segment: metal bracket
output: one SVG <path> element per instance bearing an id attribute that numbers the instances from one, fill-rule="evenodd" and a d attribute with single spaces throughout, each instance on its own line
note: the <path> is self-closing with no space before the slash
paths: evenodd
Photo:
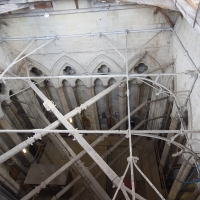
<path id="1" fill-rule="evenodd" d="M 51 110 L 55 109 L 56 106 L 53 101 L 47 100 L 46 101 L 45 100 L 43 104 L 44 106 L 47 111 L 53 111 Z"/>

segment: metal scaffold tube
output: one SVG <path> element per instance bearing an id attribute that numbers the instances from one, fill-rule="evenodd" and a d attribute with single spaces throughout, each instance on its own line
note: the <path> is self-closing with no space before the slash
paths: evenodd
<path id="1" fill-rule="evenodd" d="M 38 130 L 31 130 L 33 131 L 28 130 L 14 130 L 15 132 L 17 131 L 18 133 L 22 132 L 23 133 L 32 132 L 36 133 L 36 134 L 13 148 L 7 151 L 7 152 L 0 156 L 0 163 L 4 162 L 19 152 L 23 149 L 32 144 L 37 140 L 48 134 L 50 132 L 58 132 L 63 133 L 61 132 L 65 131 L 65 133 L 69 133 L 69 130 L 52 130 L 57 128 L 60 124 L 61 123 L 57 120 L 48 126 L 43 129 L 36 131 Z M 114 89 L 119 86 L 121 82 L 116 82 L 111 86 L 106 89 L 83 104 L 79 107 L 76 108 L 67 114 L 65 116 L 66 120 L 74 116 L 78 113 L 85 109 L 93 103 L 100 99 L 100 98 L 104 96 Z M 131 116 L 132 115 L 148 103 L 155 102 L 157 101 L 166 99 L 166 97 L 155 100 L 148 101 L 143 103 L 133 111 L 131 112 Z M 114 130 L 119 127 L 118 124 L 120 124 L 120 125 L 125 122 L 128 118 L 128 116 L 127 116 L 112 128 L 111 130 Z M 98 139 L 96 141 L 94 145 L 98 144 L 102 139 L 108 137 L 108 133 L 109 134 L 111 134 L 111 132 L 109 133 L 108 132 Z M 13 130 L 6 130 L 6 132 L 13 132 Z M 100 133 L 104 133 L 106 132 L 100 131 L 98 132 Z M 4 130 L 0 130 L 0 132 L 5 132 Z M 116 131 L 113 131 L 112 134 L 116 133 Z M 78 131 L 76 130 L 70 130 L 76 132 Z M 95 133 L 99 131 L 94 131 L 94 133 Z"/>
<path id="2" fill-rule="evenodd" d="M 170 143 L 180 148 L 180 151 L 181 149 L 183 154 L 183 152 L 185 153 L 189 153 L 195 158 L 193 159 L 199 160 L 199 157 L 198 156 L 194 151 L 187 147 L 175 141 L 168 139 L 164 137 L 158 136 L 153 134 L 143 133 L 134 133 L 133 131 L 132 135 L 135 135 L 140 136 L 153 138 L 165 141 L 169 143 L 170 145 Z"/>
<path id="3" fill-rule="evenodd" d="M 80 134 L 76 133 L 71 133 L 70 136 L 71 134 L 74 138 L 97 164 L 104 172 L 115 185 L 118 186 L 120 182 L 120 178 L 117 175 L 106 163 L 99 155 L 87 142 Z M 44 102 L 44 106 L 47 110 L 48 111 L 52 111 L 62 124 L 68 129 L 73 130 L 74 128 L 58 110 L 55 106 L 32 82 L 29 82 L 29 83 L 31 87 L 36 93 Z M 28 194 L 22 199 L 24 200 L 29 199 L 32 197 L 43 188 L 46 187 L 46 183 L 44 182 L 43 182 L 37 187 L 37 190 L 34 190 Z M 128 190 L 124 184 L 122 184 L 121 188 L 124 192 Z M 53 176 L 57 176 L 57 174 L 55 173 L 56 175 Z M 49 178 L 50 179 L 49 181 L 53 180 Z M 138 197 L 140 198 L 139 194 Z"/>
<path id="4" fill-rule="evenodd" d="M 19 132 L 20 133 L 40 133 L 42 134 L 41 138 L 42 137 L 44 136 L 42 135 L 48 132 L 51 133 L 80 133 L 85 134 L 83 133 L 92 134 L 113 134 L 118 135 L 122 134 L 126 134 L 129 132 L 126 130 L 120 130 L 114 131 L 114 129 L 106 130 L 63 130 L 55 129 L 57 130 L 41 129 L 26 129 L 28 130 L 20 129 L 6 129 L 6 132 L 13 133 Z M 200 130 L 134 130 L 136 131 L 131 131 L 132 135 L 135 134 L 161 134 L 159 133 L 168 134 L 183 134 L 192 133 L 190 134 L 200 133 Z M 5 133 L 5 130 L 0 130 L 0 133 Z M 125 121 L 127 120 L 122 119 Z M 160 116 L 159 118 L 161 118 Z M 147 121 L 149 121 L 148 119 Z"/>
<path id="5" fill-rule="evenodd" d="M 121 188 L 121 186 L 125 177 L 130 166 L 130 162 L 128 162 L 128 164 L 122 177 L 121 178 L 120 182 L 114 195 L 112 199 L 113 200 L 115 200 L 119 191 Z M 129 196 L 128 199 L 126 195 L 127 195 L 125 192 L 124 195 L 126 199 L 127 200 L 129 200 Z M 123 193 L 123 190 L 122 191 Z"/>
<path id="6" fill-rule="evenodd" d="M 136 164 L 139 159 L 140 158 L 134 157 L 130 159 L 131 158 L 128 158 L 129 160 L 129 162 L 133 162 L 133 163 L 135 167 L 144 178 L 154 190 L 159 196 L 162 200 L 166 200 L 165 199 L 162 195 L 151 182 L 140 169 L 137 165 L 138 164 Z"/>
<path id="7" fill-rule="evenodd" d="M 51 199 L 54 200 L 55 200 L 59 198 L 66 192 L 77 182 L 78 182 L 78 179 L 79 181 L 81 177 L 80 175 L 74 179 L 71 183 L 64 188 L 57 194 Z M 124 137 L 118 141 L 114 146 L 109 149 L 106 153 L 101 156 L 104 159 L 105 158 L 111 153 L 121 144 L 128 138 Z M 142 126 L 145 122 L 145 120 L 144 120 L 133 129 L 136 130 Z M 91 170 L 97 165 L 95 161 L 92 165 L 90 165 L 88 169 Z M 140 137 L 138 137 L 132 144 L 132 147 L 138 140 L 139 142 Z M 94 177 L 97 178 L 99 176 L 98 173 L 97 176 Z"/>
<path id="8" fill-rule="evenodd" d="M 55 38 L 55 37 L 59 39 L 62 38 L 82 37 L 86 37 L 99 36 L 100 34 L 109 35 L 119 34 L 123 34 L 126 32 L 123 30 L 119 31 L 115 31 L 105 32 L 98 32 L 78 34 L 64 35 L 47 36 L 33 37 L 37 40 L 44 40 L 51 39 Z M 171 31 L 171 28 L 156 28 L 152 29 L 137 29 L 139 30 L 128 29 L 129 33 L 131 33 L 152 32 L 167 31 Z M 0 37 L 0 41 L 23 41 L 32 40 L 32 38 L 30 37 Z"/>
<path id="9" fill-rule="evenodd" d="M 13 148 L 2 155 L 0 157 L 0 163 L 2 163 L 10 158 L 14 155 L 21 151 L 23 149 L 35 142 L 36 140 L 40 139 L 44 136 L 48 134 L 48 131 L 46 130 L 52 130 L 57 128 L 60 124 L 61 123 L 58 120 L 41 130 L 44 130 L 44 132 L 37 132 L 34 136 L 29 138 L 23 142 Z M 79 113 L 98 100 L 120 85 L 121 82 L 116 82 L 111 86 L 97 95 L 87 101 L 79 107 L 76 108 L 67 114 L 65 116 L 66 119 L 68 119 L 74 116 L 78 113 Z M 53 132 L 57 130 L 52 131 Z M 22 132 L 24 131 L 23 129 Z"/>
<path id="10" fill-rule="evenodd" d="M 96 175 L 95 178 L 104 172 L 117 188 L 116 192 L 113 197 L 113 200 L 117 197 L 117 194 L 120 189 L 124 195 L 126 200 L 130 200 L 128 194 L 130 194 L 132 200 L 138 199 L 141 200 L 146 200 L 135 192 L 134 171 L 134 166 L 148 182 L 162 200 L 166 200 L 140 169 L 137 165 L 138 158 L 134 157 L 132 147 L 142 136 L 159 139 L 171 144 L 175 145 L 179 148 L 181 153 L 189 153 L 197 160 L 199 159 L 198 155 L 191 149 L 173 140 L 155 134 L 172 134 L 183 135 L 188 133 L 193 134 L 200 133 L 200 130 L 131 130 L 131 116 L 146 105 L 152 102 L 168 98 L 168 97 L 152 101 L 147 101 L 143 103 L 131 112 L 130 109 L 130 100 L 129 81 L 135 78 L 144 82 L 155 84 L 154 89 L 160 90 L 163 94 L 174 97 L 176 104 L 178 100 L 172 92 L 165 87 L 153 80 L 148 82 L 146 78 L 150 74 L 129 74 L 129 67 L 128 63 L 130 58 L 128 58 L 128 37 L 129 33 L 152 32 L 158 33 L 153 38 L 163 31 L 172 31 L 176 39 L 181 46 L 192 65 L 194 67 L 196 76 L 191 89 L 188 93 L 184 106 L 186 106 L 197 80 L 198 80 L 200 71 L 197 67 L 184 47 L 174 29 L 170 28 L 159 28 L 157 29 L 128 30 L 109 32 L 100 32 L 68 35 L 46 36 L 30 38 L 26 37 L 22 38 L 0 38 L 0 41 L 31 41 L 29 45 L 25 48 L 3 72 L 0 76 L 0 80 L 23 80 L 27 81 L 36 94 L 44 101 L 44 106 L 46 110 L 54 113 L 58 120 L 49 125 L 43 129 L 21 130 L 0 130 L 0 133 L 8 132 L 13 134 L 18 133 L 34 133 L 34 135 L 0 156 L 0 163 L 4 162 L 28 146 L 33 144 L 36 140 L 40 139 L 49 133 L 69 133 L 69 136 L 73 136 L 75 141 L 77 141 L 84 150 L 77 154 L 73 153 L 69 161 L 53 174 L 33 190 L 21 199 L 26 200 L 31 198 L 38 193 L 50 183 L 54 179 L 77 161 L 84 155 L 87 153 L 94 161 L 87 172 L 97 165 L 104 171 Z M 95 36 L 102 36 L 108 43 L 125 61 L 125 72 L 120 74 L 78 74 L 70 76 L 50 76 L 30 77 L 26 76 L 22 77 L 11 77 L 5 75 L 8 70 L 17 63 L 52 41 L 59 38 L 86 37 L 93 37 Z M 53 102 L 48 99 L 36 86 L 31 80 L 44 79 L 74 79 L 81 78 L 85 79 L 90 78 L 99 78 L 99 75 L 103 78 L 119 77 L 118 80 L 123 80 L 127 87 L 127 116 L 109 130 L 76 130 L 67 120 L 81 112 L 119 86 L 122 82 L 122 81 L 117 82 L 102 92 L 90 99 L 86 102 L 65 115 L 62 115 Z M 116 149 L 126 138 L 124 137 L 120 140 L 104 154 L 100 157 L 93 147 L 106 138 L 110 134 L 119 135 L 123 135 L 127 137 L 129 141 L 129 145 L 125 151 L 129 151 L 128 164 L 121 179 L 103 159 L 110 153 Z M 125 56 L 104 36 L 115 34 L 126 34 L 126 43 Z M 59 198 L 76 183 L 81 179 L 81 175 L 79 175 L 68 185 L 64 188 L 56 195 L 51 200 L 55 200 Z M 22 55 L 32 44 L 35 40 L 46 40 L 47 42 L 42 45 L 21 58 Z M 103 134 L 91 144 L 86 141 L 82 135 L 83 133 L 94 134 Z M 123 182 L 123 180 L 130 166 L 131 174 L 131 182 L 132 190 L 128 189 Z M 191 75 L 190 72 L 175 73 L 152 74 L 150 75 L 156 77 L 163 76 Z M 128 121 L 128 130 L 115 131 L 124 121 Z M 109 200 L 109 197 L 99 190 L 97 193 L 99 193 L 99 199 L 105 200 Z M 55 130 L 61 123 L 67 130 Z M 74 199 L 85 190 L 81 188 L 72 199 Z M 143 125 L 144 122 L 149 120 L 144 120 L 136 127 Z M 140 136 L 134 141 L 132 136 L 133 136 Z M 134 55 L 144 47 L 143 45 Z M 176 185 L 175 185 L 173 190 L 177 190 Z M 95 183 L 96 180 L 90 182 Z M 94 176 L 90 179 L 93 180 Z"/>
<path id="11" fill-rule="evenodd" d="M 119 160 L 117 159 L 120 159 L 129 149 L 129 147 L 127 147 L 127 148 L 123 150 L 120 154 L 113 159 L 108 165 L 111 166 L 117 161 Z M 142 137 L 139 137 L 133 141 L 132 146 L 136 144 L 141 138 Z M 100 174 L 104 173 L 102 171 L 98 173 L 95 177 L 96 179 L 102 175 Z M 85 189 L 84 187 L 80 189 L 78 193 L 82 193 Z M 51 199 L 54 200 L 56 199 Z"/>
<path id="12" fill-rule="evenodd" d="M 48 44 L 56 38 L 54 36 L 54 38 L 45 43 L 29 53 L 21 58 L 20 58 L 23 53 L 27 50 L 36 39 L 34 38 L 28 46 L 17 56 L 14 60 L 4 71 L 0 76 L 0 79 L 2 79 L 6 72 L 13 66 L 20 61 L 27 57 L 35 52 Z"/>
<path id="13" fill-rule="evenodd" d="M 129 77 L 128 60 L 128 32 L 127 30 L 126 37 L 126 76 L 127 92 L 127 100 L 128 110 L 127 108 L 128 112 L 128 132 L 129 142 L 129 146 L 130 158 L 134 157 L 133 156 L 132 150 L 132 146 L 131 143 L 132 145 L 131 129 L 131 124 L 130 107 L 130 99 L 129 82 Z M 131 174 L 131 178 L 132 194 L 132 200 L 135 200 L 135 188 L 134 177 L 133 164 L 132 162 L 128 163 L 130 164 Z"/>
<path id="14" fill-rule="evenodd" d="M 131 130 L 130 112 L 130 100 L 129 81 L 129 77 L 128 58 L 128 35 L 129 31 L 127 29 L 126 32 L 126 57 L 124 57 L 108 39 L 103 35 L 103 37 L 112 48 L 123 58 L 126 64 L 125 70 L 126 72 L 126 79 L 127 93 L 126 91 L 127 97 L 127 102 L 128 110 L 127 108 L 128 114 L 128 130 L 127 135 L 129 139 L 129 149 L 130 157 L 128 158 L 133 159 L 132 150 L 131 143 L 132 145 Z M 130 160 L 131 177 L 132 195 L 132 200 L 135 200 L 135 188 L 133 166 L 133 162 L 131 161 Z M 157 36 L 160 32 L 160 30 L 156 35 L 145 43 L 134 55 L 139 51 L 150 41 Z M 124 192 L 122 187 L 121 189 L 124 194 L 126 199 L 126 194 Z M 119 189 L 118 187 L 117 191 Z M 128 171 L 128 168 L 127 169 Z"/>
<path id="15" fill-rule="evenodd" d="M 54 79 L 75 79 L 79 78 L 83 79 L 94 78 L 99 78 L 100 75 L 102 79 L 103 78 L 117 78 L 119 77 L 124 78 L 126 77 L 126 73 L 125 75 L 123 71 L 122 73 L 118 74 L 114 74 L 108 73 L 110 74 L 104 74 L 100 73 L 90 74 L 85 73 L 85 74 L 67 75 L 61 75 L 43 76 L 37 76 L 39 77 L 33 76 L 25 76 L 21 77 L 17 76 L 4 76 L 3 80 L 31 80 L 29 79 L 36 80 Z M 159 73 L 143 74 L 130 74 L 128 75 L 130 79 L 131 78 L 146 77 L 150 75 L 150 76 L 155 77 L 160 76 L 176 76 L 181 75 L 190 76 L 190 73 L 187 71 L 179 73 Z"/>
<path id="16" fill-rule="evenodd" d="M 12 66 L 18 62 L 17 60 L 21 57 L 21 56 L 32 44 L 35 40 L 34 38 L 25 49 L 16 57 L 10 65 L 8 65 L 8 66 L 1 75 L 0 78 L 1 79 L 5 74 Z"/>
<path id="17" fill-rule="evenodd" d="M 9 151 L 10 153 L 14 154 L 18 153 L 14 150 L 20 151 L 27 146 L 34 142 L 36 138 L 41 139 L 39 138 L 43 136 L 41 134 L 37 134 L 31 139 L 33 139 L 31 142 L 30 138 L 22 144 L 19 145 L 13 149 Z M 132 110 L 131 115 L 133 115 L 135 113 L 148 103 L 149 103 L 165 99 L 167 98 L 162 98 L 160 99 L 154 100 L 146 102 L 145 102 L 138 107 L 133 111 Z M 85 151 L 83 151 L 79 154 L 68 163 L 67 164 L 66 168 L 70 166 L 77 160 L 82 157 L 85 153 Z M 91 146 L 95 146 L 96 145 L 100 142 L 105 138 L 108 137 L 108 134 L 103 134 L 105 135 L 100 136 L 100 138 L 99 138 L 94 142 L 93 142 Z M 123 123 L 128 119 L 128 116 L 126 117 L 114 126 L 111 130 L 115 130 L 116 129 Z M 56 128 L 54 123 L 49 126 L 48 127 L 48 128 L 46 126 L 46 129 L 50 128 Z M 128 192 L 130 192 L 129 190 Z M 59 126 L 59 123 L 58 124 Z M 26 146 L 23 146 L 24 145 Z M 1 160 L 2 162 L 2 159 Z"/>

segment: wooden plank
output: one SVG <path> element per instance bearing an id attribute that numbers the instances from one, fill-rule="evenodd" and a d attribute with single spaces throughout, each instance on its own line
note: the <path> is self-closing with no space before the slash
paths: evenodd
<path id="1" fill-rule="evenodd" d="M 159 7 L 165 9 L 176 10 L 176 11 L 178 10 L 174 3 L 172 2 L 174 1 L 168 0 L 139 0 L 141 1 L 135 0 L 120 0 L 120 2 L 128 2 L 140 4 L 150 5 Z"/>
<path id="2" fill-rule="evenodd" d="M 166 20 L 170 26 L 171 27 L 172 27 L 173 29 L 174 25 L 172 21 L 165 11 L 161 8 L 157 7 L 155 11 L 154 10 L 154 14 L 157 14 L 159 11 Z"/>
<path id="3" fill-rule="evenodd" d="M 2 0 L 4 1 L 0 0 L 0 5 L 9 4 L 19 4 L 32 3 L 47 2 L 52 0 Z"/>
<path id="4" fill-rule="evenodd" d="M 30 7 L 30 8 L 33 7 L 36 9 L 41 9 L 52 8 L 52 4 L 51 1 L 47 0 L 39 1 L 41 2 L 35 2 L 37 1 L 35 0 L 27 0 L 30 2 L 34 2 L 36 3 L 28 3 L 14 4 L 10 4 L 0 5 L 0 14 L 1 14 L 14 11 L 17 10 Z M 24 0 L 20 1 L 23 2 L 23 1 Z"/>
<path id="5" fill-rule="evenodd" d="M 190 6 L 186 0 L 173 0 L 177 7 L 180 11 L 184 17 L 188 22 L 192 27 L 193 25 L 195 29 L 199 31 L 200 33 L 200 17 L 198 16 L 198 12 L 197 14 L 196 21 L 195 18 L 196 14 L 196 10 Z M 194 26 L 194 22 L 195 22 L 195 26 Z"/>
<path id="6" fill-rule="evenodd" d="M 76 7 L 76 9 L 79 9 L 78 2 L 78 0 L 74 0 Z"/>
<path id="7" fill-rule="evenodd" d="M 193 2 L 190 0 L 186 0 L 186 1 L 193 9 L 197 10 L 198 6 L 199 5 L 197 5 Z"/>
<path id="8" fill-rule="evenodd" d="M 196 11 L 195 20 L 194 18 L 193 29 L 195 27 L 196 21 L 200 21 L 200 4 L 199 2 L 198 7 Z"/>
<path id="9" fill-rule="evenodd" d="M 43 2 L 35 4 L 34 5 L 35 9 L 46 9 L 54 7 L 52 6 L 52 2 L 48 1 L 50 2 Z"/>
<path id="10" fill-rule="evenodd" d="M 0 14 L 1 14 L 17 10 L 29 7 L 32 5 L 28 3 L 25 4 L 11 4 L 1 5 L 0 8 Z"/>
<path id="11" fill-rule="evenodd" d="M 24 3 L 22 4 L 26 3 L 30 3 L 39 2 L 45 2 L 50 0 L 9 0 L 8 3 L 11 4 L 19 4 Z"/>

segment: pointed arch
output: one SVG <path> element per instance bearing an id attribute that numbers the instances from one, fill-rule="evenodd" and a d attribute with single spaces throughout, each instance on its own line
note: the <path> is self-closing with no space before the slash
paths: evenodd
<path id="1" fill-rule="evenodd" d="M 25 62 L 24 61 L 22 65 L 18 67 L 17 72 L 18 75 L 22 76 L 26 76 L 26 64 L 27 63 L 29 71 L 29 73 L 32 68 L 33 67 L 34 67 L 41 71 L 43 76 L 46 76 L 44 75 L 49 76 L 51 74 L 49 70 L 47 69 L 49 68 L 47 68 L 38 62 L 32 59 L 28 58 L 26 58 L 27 60 L 25 64 Z"/>
<path id="2" fill-rule="evenodd" d="M 149 53 L 145 53 L 143 57 L 140 60 L 139 58 L 137 64 L 135 61 L 136 58 L 134 57 L 135 58 L 131 58 L 133 59 L 129 61 L 129 69 L 131 69 L 131 72 L 134 73 L 136 72 L 134 71 L 137 66 L 141 63 L 142 63 L 148 67 L 148 69 L 144 72 L 147 73 L 151 73 L 151 71 L 155 69 L 159 69 L 160 68 L 161 70 L 161 66 L 160 64 L 153 56 L 148 54 Z M 152 79 L 154 78 L 152 77 L 151 77 Z"/>
<path id="3" fill-rule="evenodd" d="M 105 67 L 109 68 L 109 72 L 107 73 L 120 73 L 122 72 L 122 68 L 112 59 L 102 54 L 102 55 L 99 56 L 93 60 L 87 68 L 87 72 L 94 73 L 98 73 L 98 69 L 102 68 L 100 67 L 103 66 L 107 66 Z M 108 84 L 109 79 L 107 78 L 103 78 L 99 77 L 99 78 L 103 83 L 104 86 L 107 86 Z M 88 84 L 90 84 L 94 85 L 94 81 L 97 79 L 90 79 Z M 119 80 L 120 80 L 120 78 L 116 79 Z"/>
<path id="4" fill-rule="evenodd" d="M 108 82 L 110 86 L 111 85 L 114 84 L 116 81 L 114 78 L 110 78 Z"/>
<path id="5" fill-rule="evenodd" d="M 72 59 L 67 56 L 62 56 L 54 65 L 51 72 L 52 75 L 63 75 L 63 71 L 66 66 L 68 66 L 75 70 L 78 73 L 85 73 L 85 69 L 78 63 L 76 61 Z"/>
<path id="6" fill-rule="evenodd" d="M 122 71 L 122 69 L 114 60 L 110 58 L 105 55 L 101 54 L 101 55 L 94 59 L 87 68 L 87 71 L 91 73 L 97 72 L 98 68 L 99 68 L 103 65 L 105 65 L 110 69 L 111 73 L 117 73 Z"/>
<path id="7" fill-rule="evenodd" d="M 51 75 L 56 76 L 63 75 L 63 70 L 67 67 L 69 67 L 74 70 L 77 74 L 81 74 L 85 73 L 85 69 L 78 63 L 74 60 L 70 58 L 67 56 L 62 56 L 62 57 L 58 59 L 58 60 L 54 65 L 51 72 Z M 54 85 L 55 83 L 58 87 L 62 85 L 62 83 L 63 79 L 58 79 L 60 80 L 55 79 L 57 80 L 54 80 Z M 69 79 L 68 81 L 71 85 L 73 88 L 76 84 L 76 79 Z"/>
<path id="8" fill-rule="evenodd" d="M 129 72 L 131 72 L 141 60 L 147 53 L 145 50 L 144 52 L 140 52 L 135 55 L 131 56 L 131 58 L 129 58 L 128 62 L 128 66 Z M 123 71 L 126 71 L 126 63 L 125 64 L 124 62 Z"/>
<path id="9" fill-rule="evenodd" d="M 103 85 L 103 83 L 98 77 L 96 80 L 95 78 L 94 85 Z"/>
<path id="10" fill-rule="evenodd" d="M 15 94 L 19 93 L 20 91 L 28 86 L 26 82 L 21 80 L 16 80 L 12 79 L 14 80 L 6 80 L 5 85 L 4 92 L 0 94 L 1 103 L 0 102 L 0 117 L 1 119 L 4 115 L 4 112 L 3 112 L 1 104 L 4 101 L 8 104 L 11 102 L 10 95 L 10 91 L 11 91 Z M 5 74 L 8 76 L 12 76 L 11 74 L 7 73 Z"/>

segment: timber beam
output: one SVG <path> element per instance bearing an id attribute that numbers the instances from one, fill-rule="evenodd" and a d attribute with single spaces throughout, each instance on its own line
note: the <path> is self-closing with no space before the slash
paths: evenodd
<path id="1" fill-rule="evenodd" d="M 165 9 L 175 10 L 176 11 L 178 10 L 174 3 L 170 0 L 158 1 L 160 0 L 120 0 L 120 2 L 126 2 L 135 3 L 148 5 L 155 6 Z"/>
<path id="2" fill-rule="evenodd" d="M 1 5 L 0 8 L 0 14 L 6 13 L 21 9 L 26 8 L 33 6 L 35 5 L 33 4 L 27 3 L 25 4 L 11 4 Z"/>
<path id="3" fill-rule="evenodd" d="M 189 24 L 200 32 L 200 19 L 199 14 L 200 16 L 199 12 L 200 13 L 199 9 L 196 9 L 198 8 L 191 5 L 191 1 L 187 0 L 173 0 L 174 4 L 176 4 L 177 7 Z"/>
<path id="4" fill-rule="evenodd" d="M 193 9 L 197 10 L 198 8 L 198 7 L 194 2 L 193 4 L 192 0 L 186 0 L 186 1 Z"/>
<path id="5" fill-rule="evenodd" d="M 1 3 L 0 8 L 0 14 L 6 13 L 18 10 L 25 8 L 35 9 L 35 5 L 37 8 L 39 4 L 44 4 L 46 2 L 51 2 L 48 0 L 11 0 L 13 1 L 3 2 L 6 4 Z M 41 8 L 44 7 L 48 8 L 46 7 L 52 6 L 47 4 L 41 7 Z"/>
<path id="6" fill-rule="evenodd" d="M 161 8 L 157 7 L 155 11 L 154 10 L 154 14 L 157 14 L 159 11 L 166 20 L 172 29 L 174 26 L 174 25 L 172 21 L 165 11 Z"/>
<path id="7" fill-rule="evenodd" d="M 74 0 L 76 8 L 77 9 L 79 9 L 78 0 Z"/>

